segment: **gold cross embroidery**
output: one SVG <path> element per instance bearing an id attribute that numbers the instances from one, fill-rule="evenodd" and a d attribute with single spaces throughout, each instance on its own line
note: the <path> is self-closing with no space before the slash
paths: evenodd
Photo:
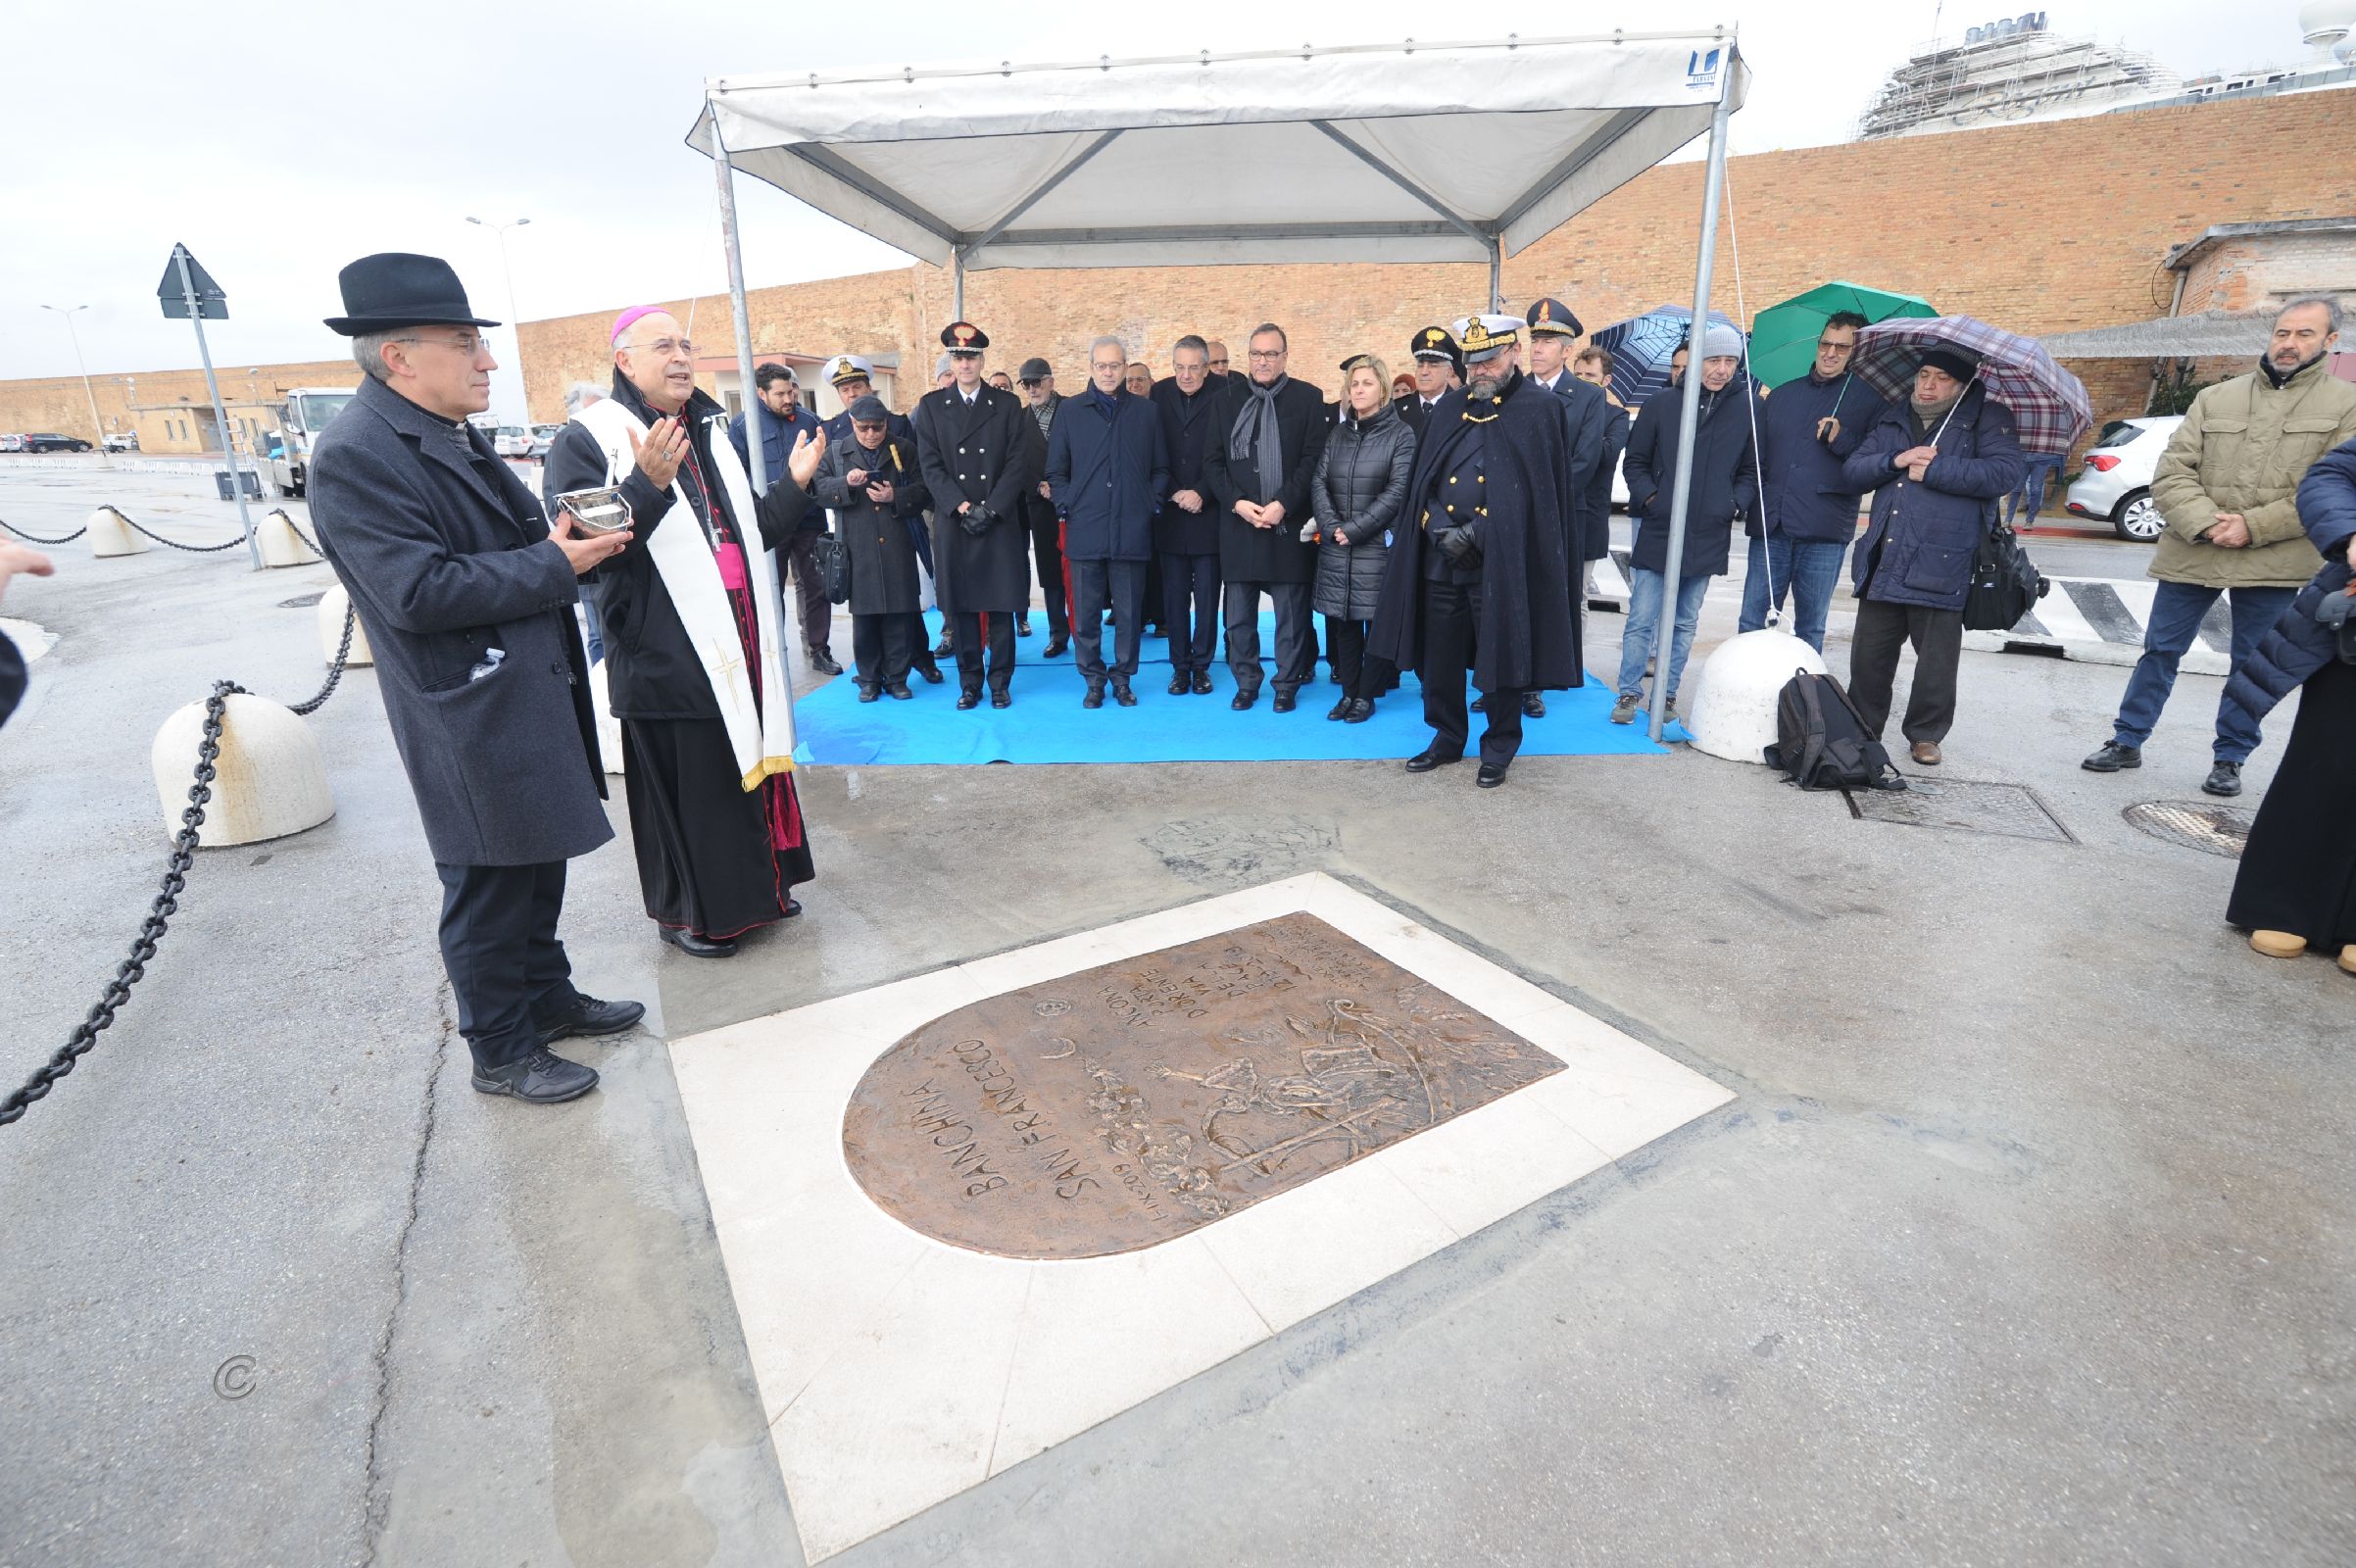
<path id="1" fill-rule="evenodd" d="M 716 637 L 713 640 L 714 665 L 725 681 L 734 686 L 747 667 L 733 639 L 722 640 Z"/>

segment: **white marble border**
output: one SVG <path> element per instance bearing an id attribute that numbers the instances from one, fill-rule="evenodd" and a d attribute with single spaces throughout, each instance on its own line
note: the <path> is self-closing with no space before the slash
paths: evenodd
<path id="1" fill-rule="evenodd" d="M 806 1556 L 814 1561 L 841 1551 L 1309 1317 L 1734 1098 L 1729 1091 L 1334 879 L 1313 872 L 675 1041 L 669 1047 L 737 1306 Z M 1562 1059 L 1565 1070 L 1176 1240 L 1131 1254 L 1072 1261 L 1008 1260 L 947 1246 L 908 1229 L 866 1199 L 842 1159 L 841 1125 L 849 1097 L 877 1054 L 943 1012 L 1006 991 L 1299 910 L 1312 913 Z"/>

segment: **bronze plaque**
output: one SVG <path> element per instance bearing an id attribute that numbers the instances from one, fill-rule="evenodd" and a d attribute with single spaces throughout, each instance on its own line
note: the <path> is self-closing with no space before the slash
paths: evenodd
<path id="1" fill-rule="evenodd" d="M 1298 912 L 1000 995 L 942 1016 L 893 1045 L 865 1072 L 844 1118 L 847 1165 L 869 1196 L 903 1223 L 948 1244 L 1012 1258 L 1072 1259 L 1129 1251 L 1173 1239 L 1561 1070 L 1559 1060 L 1314 916 Z"/>

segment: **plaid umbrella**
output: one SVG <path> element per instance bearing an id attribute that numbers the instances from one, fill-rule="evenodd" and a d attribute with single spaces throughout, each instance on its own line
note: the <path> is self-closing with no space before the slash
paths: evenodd
<path id="1" fill-rule="evenodd" d="M 1691 309 L 1666 304 L 1639 316 L 1598 328 L 1591 335 L 1591 343 L 1605 350 L 1611 357 L 1610 387 L 1623 403 L 1633 408 L 1669 384 L 1669 362 L 1677 347 L 1687 339 L 1692 316 Z M 1709 321 L 1741 330 L 1739 324 L 1721 312 L 1710 311 Z"/>
<path id="2" fill-rule="evenodd" d="M 2062 456 L 2091 423 L 2090 405 L 2083 382 L 2060 367 L 2036 340 L 2007 332 L 1966 316 L 1927 318 L 1892 318 L 1861 328 L 1850 372 L 1887 400 L 1901 404 L 1908 399 L 1922 351 L 1934 346 L 1955 347 L 1978 357 L 1981 366 L 1977 379 L 2014 414 L 2023 451 Z"/>

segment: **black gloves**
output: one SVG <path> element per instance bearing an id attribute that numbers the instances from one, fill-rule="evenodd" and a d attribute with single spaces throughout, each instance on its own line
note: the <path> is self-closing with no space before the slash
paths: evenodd
<path id="1" fill-rule="evenodd" d="M 1478 538 L 1469 526 L 1450 526 L 1432 530 L 1430 537 L 1453 564 L 1468 568 L 1480 565 L 1482 556 Z"/>
<path id="2" fill-rule="evenodd" d="M 978 537 L 985 533 L 994 519 L 994 515 L 985 506 L 975 505 L 970 507 L 960 515 L 959 522 L 962 529 L 970 536 Z"/>

